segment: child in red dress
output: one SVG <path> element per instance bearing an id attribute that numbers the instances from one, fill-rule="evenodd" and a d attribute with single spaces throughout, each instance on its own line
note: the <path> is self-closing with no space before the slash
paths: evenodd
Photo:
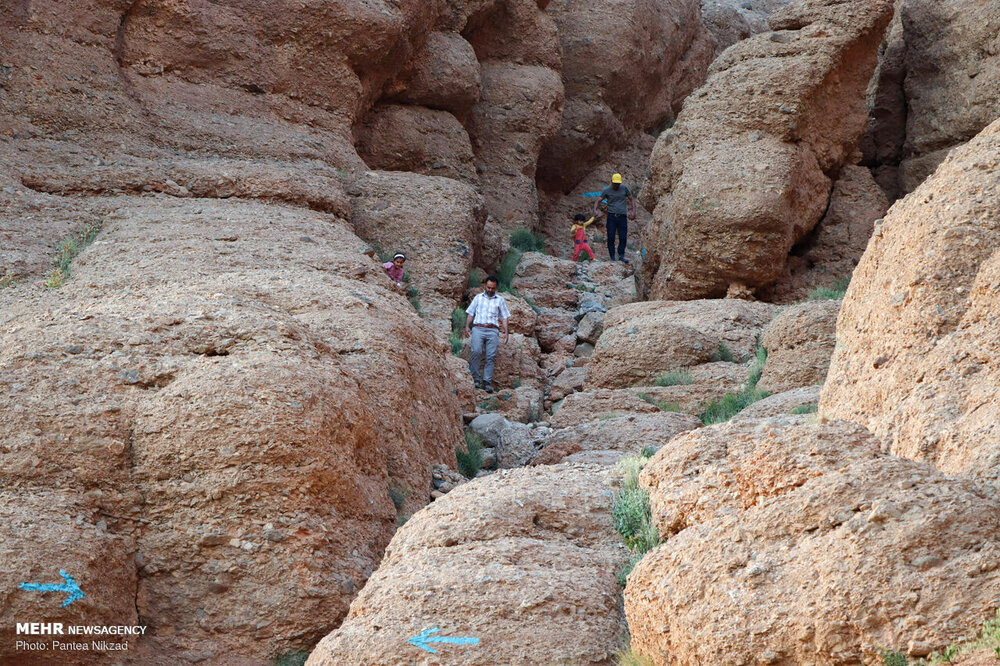
<path id="1" fill-rule="evenodd" d="M 574 245 L 574 250 L 572 260 L 577 261 L 581 252 L 585 252 L 593 262 L 595 257 L 588 243 L 586 232 L 586 227 L 595 221 L 595 216 L 584 222 L 585 218 L 584 214 L 576 214 L 574 218 L 574 223 L 570 229 L 573 233 Z"/>

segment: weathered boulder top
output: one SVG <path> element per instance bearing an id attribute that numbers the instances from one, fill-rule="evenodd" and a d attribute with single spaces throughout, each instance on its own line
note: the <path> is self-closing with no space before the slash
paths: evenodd
<path id="1" fill-rule="evenodd" d="M 893 13 L 893 0 L 807 0 L 779 9 L 769 19 L 772 30 L 734 45 L 713 62 L 707 83 L 688 97 L 674 127 L 660 137 L 650 159 L 650 186 L 643 195 L 647 208 L 656 208 L 646 235 L 647 262 L 643 266 L 644 295 L 657 299 L 684 299 L 722 296 L 733 282 L 756 288 L 779 278 L 791 247 L 815 225 L 827 207 L 832 177 L 853 153 L 868 120 L 864 94 L 877 62 L 878 47 Z"/>
<path id="2" fill-rule="evenodd" d="M 395 535 L 378 570 L 357 597 L 345 622 L 320 642 L 307 661 L 308 666 L 372 665 L 389 666 L 423 662 L 491 666 L 496 664 L 609 663 L 624 629 L 616 572 L 626 553 L 611 522 L 611 500 L 616 482 L 606 466 L 564 464 L 505 471 L 460 486 L 411 518 Z M 436 657 L 419 645 L 421 636 L 431 639 L 426 645 L 441 652 Z M 453 644 L 432 642 L 436 638 L 467 639 Z"/>
<path id="3" fill-rule="evenodd" d="M 925 464 L 881 453 L 880 442 L 862 426 L 844 421 L 811 424 L 806 417 L 786 417 L 708 427 L 683 435 L 657 453 L 642 472 L 639 482 L 650 491 L 654 520 L 661 534 L 672 536 L 641 560 L 628 579 L 624 602 L 634 650 L 645 655 L 668 654 L 672 665 L 783 663 L 816 666 L 841 666 L 882 663 L 881 653 L 924 645 L 923 657 L 960 639 L 995 613 L 1000 575 L 1000 513 L 995 493 L 967 479 L 946 476 Z"/>

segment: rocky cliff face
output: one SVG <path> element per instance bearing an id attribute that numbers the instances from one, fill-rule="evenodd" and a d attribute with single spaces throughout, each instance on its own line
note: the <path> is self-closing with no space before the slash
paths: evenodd
<path id="1" fill-rule="evenodd" d="M 1000 122 L 995 122 L 966 146 L 955 151 L 929 180 L 893 208 L 877 231 L 857 270 L 838 322 L 838 345 L 823 396 L 822 412 L 866 424 L 898 455 L 926 461 L 948 473 L 996 480 L 998 472 L 997 405 L 993 395 L 997 380 L 994 358 L 998 342 L 993 315 L 997 306 L 998 265 L 1000 193 L 997 188 Z"/>
<path id="2" fill-rule="evenodd" d="M 758 288 L 779 278 L 790 249 L 814 227 L 827 207 L 833 177 L 848 162 L 865 126 L 864 92 L 875 67 L 878 47 L 894 10 L 891 1 L 870 2 L 801 2 L 776 11 L 769 19 L 773 33 L 755 36 L 734 46 L 713 63 L 707 84 L 688 99 L 675 127 L 660 138 L 651 158 L 651 182 L 644 195 L 647 206 L 655 206 L 653 222 L 644 239 L 647 256 L 643 268 L 643 294 L 656 299 L 719 297 L 734 283 Z"/>

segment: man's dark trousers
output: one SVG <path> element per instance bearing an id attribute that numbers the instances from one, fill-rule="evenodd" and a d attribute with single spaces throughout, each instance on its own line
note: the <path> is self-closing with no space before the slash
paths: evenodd
<path id="1" fill-rule="evenodd" d="M 615 260 L 615 237 L 617 232 L 618 238 L 618 258 L 623 258 L 625 255 L 628 221 L 627 214 L 614 214 L 608 213 L 606 221 L 606 233 L 610 260 Z"/>

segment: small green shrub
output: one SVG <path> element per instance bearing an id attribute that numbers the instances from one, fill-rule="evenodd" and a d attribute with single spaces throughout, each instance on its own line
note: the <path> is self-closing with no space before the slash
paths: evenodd
<path id="1" fill-rule="evenodd" d="M 624 588 L 627 583 L 627 577 L 642 558 L 644 554 L 634 553 L 635 552 L 629 554 L 629 556 L 625 563 L 620 567 L 616 575 L 617 580 L 620 586 Z"/>
<path id="2" fill-rule="evenodd" d="M 464 343 L 459 333 L 453 331 L 449 333 L 449 341 L 451 349 L 451 353 L 455 356 L 460 356 L 464 345 Z"/>
<path id="3" fill-rule="evenodd" d="M 655 381 L 656 386 L 665 387 L 679 385 L 689 385 L 694 383 L 689 369 L 685 368 L 680 368 L 669 371 L 657 377 Z"/>
<path id="4" fill-rule="evenodd" d="M 3 289 L 12 285 L 16 280 L 16 276 L 11 274 L 0 277 L 0 289 Z"/>
<path id="5" fill-rule="evenodd" d="M 497 277 L 499 281 L 499 287 L 503 290 L 510 290 L 512 281 L 518 264 L 523 254 L 518 250 L 512 247 L 504 256 L 497 271 Z"/>
<path id="6" fill-rule="evenodd" d="M 720 341 L 718 350 L 713 354 L 710 360 L 714 362 L 724 361 L 725 362 L 733 362 L 733 356 L 729 348 L 725 343 Z"/>
<path id="7" fill-rule="evenodd" d="M 273 666 L 303 666 L 308 658 L 310 653 L 309 650 L 295 650 L 279 656 L 274 659 Z"/>
<path id="8" fill-rule="evenodd" d="M 511 247 L 524 252 L 538 251 L 543 252 L 546 246 L 545 241 L 531 231 L 530 229 L 522 227 L 514 230 L 510 235 Z"/>
<path id="9" fill-rule="evenodd" d="M 659 544 L 660 540 L 656 529 L 652 522 L 648 492 L 638 484 L 639 474 L 648 457 L 644 456 L 624 458 L 617 464 L 623 475 L 622 490 L 614 496 L 612 504 L 612 516 L 615 527 L 632 553 L 633 565 L 647 552 Z M 620 580 L 624 580 L 631 568 L 620 574 Z"/>
<path id="10" fill-rule="evenodd" d="M 738 393 L 729 393 L 716 400 L 711 401 L 701 413 L 699 417 L 706 426 L 727 421 L 751 404 L 768 396 L 768 392 L 753 387 Z"/>
<path id="11" fill-rule="evenodd" d="M 398 512 L 404 505 L 408 494 L 405 488 L 398 485 L 390 485 L 388 491 L 391 501 Z"/>
<path id="12" fill-rule="evenodd" d="M 903 653 L 896 651 L 884 652 L 881 655 L 883 663 L 883 666 L 908 666 L 908 659 Z"/>
<path id="13" fill-rule="evenodd" d="M 838 278 L 830 288 L 817 288 L 812 290 L 808 295 L 808 300 L 812 301 L 831 300 L 835 300 L 844 298 L 851 279 L 850 275 Z"/>
<path id="14" fill-rule="evenodd" d="M 467 429 L 464 434 L 466 446 L 464 451 L 460 449 L 456 449 L 456 454 L 459 471 L 465 476 L 470 479 L 474 478 L 482 467 L 483 461 L 483 447 L 482 440 L 478 434 L 471 430 Z"/>
<path id="15" fill-rule="evenodd" d="M 480 285 L 483 281 L 484 277 L 482 273 L 479 269 L 474 268 L 470 270 L 470 272 L 467 281 L 467 288 L 474 288 Z"/>
<path id="16" fill-rule="evenodd" d="M 654 666 L 654 662 L 629 647 L 616 652 L 614 656 L 615 662 L 615 666 Z"/>
<path id="17" fill-rule="evenodd" d="M 460 307 L 456 307 L 453 312 L 451 318 L 451 328 L 453 332 L 460 332 L 464 330 L 467 317 L 467 315 L 464 309 Z"/>
<path id="18" fill-rule="evenodd" d="M 409 301 L 417 313 L 422 316 L 422 311 L 419 296 L 419 291 L 415 286 L 407 284 L 406 289 L 406 294 Z M 408 275 L 404 275 L 404 281 L 408 283 L 409 279 Z"/>
<path id="19" fill-rule="evenodd" d="M 622 536 L 628 548 L 633 551 L 646 552 L 659 543 L 655 528 L 652 523 L 648 492 L 641 488 L 624 488 L 615 498 L 612 509 L 612 515 L 615 527 Z"/>
<path id="20" fill-rule="evenodd" d="M 790 413 L 794 415 L 810 414 L 818 412 L 818 404 L 807 404 L 805 405 L 800 405 L 792 409 Z"/>
<path id="21" fill-rule="evenodd" d="M 53 268 L 46 282 L 46 286 L 50 288 L 59 288 L 70 276 L 70 264 L 79 254 L 84 249 L 92 243 L 103 226 L 103 222 L 99 220 L 88 224 L 79 232 L 75 235 L 63 240 L 59 245 L 56 256 L 53 262 Z"/>
<path id="22" fill-rule="evenodd" d="M 650 404 L 656 406 L 659 410 L 669 412 L 681 412 L 682 410 L 678 402 L 659 401 L 648 394 L 640 393 L 635 396 Z"/>
<path id="23" fill-rule="evenodd" d="M 767 350 L 762 345 L 758 343 L 754 351 L 755 356 L 748 373 L 747 386 L 752 388 L 756 386 L 762 374 L 767 358 Z"/>

